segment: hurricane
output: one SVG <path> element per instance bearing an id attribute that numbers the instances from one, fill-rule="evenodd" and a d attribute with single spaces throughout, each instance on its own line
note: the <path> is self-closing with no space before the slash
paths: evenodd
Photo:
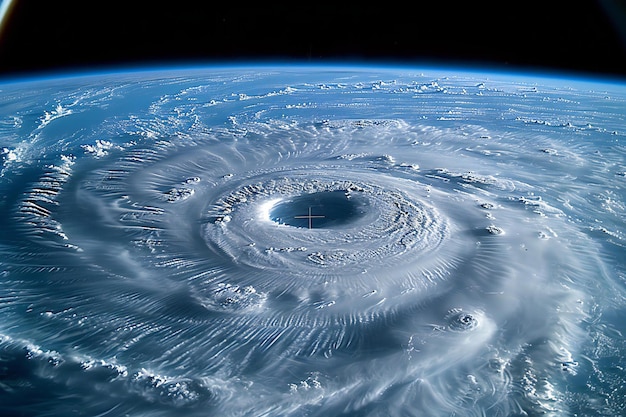
<path id="1" fill-rule="evenodd" d="M 620 415 L 626 412 L 625 342 L 626 296 L 626 86 L 581 79 L 437 69 L 342 67 L 243 66 L 104 73 L 5 82 L 0 85 L 0 405 L 3 415 L 256 416 L 446 416 Z"/>

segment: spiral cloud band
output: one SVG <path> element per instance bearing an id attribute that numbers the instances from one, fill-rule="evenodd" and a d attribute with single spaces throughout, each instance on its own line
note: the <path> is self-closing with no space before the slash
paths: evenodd
<path id="1" fill-rule="evenodd" d="M 93 75 L 57 80 L 36 80 L 0 86 L 1 173 L 0 310 L 0 409 L 10 413 L 70 415 L 80 409 L 94 415 L 372 416 L 465 415 L 583 415 L 608 409 L 615 415 L 624 413 L 624 375 L 614 371 L 626 352 L 622 337 L 626 267 L 624 263 L 626 91 L 623 86 L 570 80 L 535 79 L 511 75 L 396 69 L 266 67 L 262 68 L 221 68 Z"/>

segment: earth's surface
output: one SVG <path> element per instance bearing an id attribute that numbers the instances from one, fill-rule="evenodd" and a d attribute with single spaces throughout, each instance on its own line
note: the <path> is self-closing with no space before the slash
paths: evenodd
<path id="1" fill-rule="evenodd" d="M 0 92 L 0 415 L 36 416 L 113 415 L 150 416 L 419 416 L 624 415 L 626 411 L 626 309 L 626 85 L 589 80 L 438 69 L 268 66 L 264 67 L 219 67 L 85 75 L 3 83 Z"/>

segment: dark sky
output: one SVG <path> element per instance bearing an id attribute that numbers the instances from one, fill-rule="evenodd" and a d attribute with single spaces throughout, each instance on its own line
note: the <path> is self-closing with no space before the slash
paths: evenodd
<path id="1" fill-rule="evenodd" d="M 462 2 L 441 0 L 429 2 L 362 2 L 348 6 L 338 1 L 324 5 L 317 3 L 293 2 L 292 6 L 257 3 L 253 7 L 241 2 L 227 1 L 221 6 L 210 5 L 215 1 L 192 2 L 188 1 L 62 1 L 17 0 L 0 36 L 0 75 L 23 75 L 33 71 L 94 70 L 104 65 L 130 66 L 163 63 L 174 65 L 199 60 L 203 62 L 282 59 L 309 62 L 337 61 L 410 64 L 485 65 L 515 69 L 564 70 L 626 77 L 626 0 L 614 0 Z"/>

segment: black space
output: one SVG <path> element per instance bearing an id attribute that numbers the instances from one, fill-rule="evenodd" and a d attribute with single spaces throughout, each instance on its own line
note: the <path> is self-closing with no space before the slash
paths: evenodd
<path id="1" fill-rule="evenodd" d="M 43 71 L 96 70 L 103 66 L 182 65 L 195 61 L 199 63 L 283 60 L 318 63 L 329 61 L 405 64 L 489 66 L 502 69 L 563 70 L 585 74 L 590 73 L 626 78 L 626 0 L 606 0 L 498 2 L 457 2 L 441 0 L 433 2 L 365 2 L 350 5 L 344 4 L 295 3 L 288 5 L 230 3 L 215 7 L 211 2 L 165 1 L 51 1 L 17 0 L 0 35 L 0 75 L 22 75 Z"/>

